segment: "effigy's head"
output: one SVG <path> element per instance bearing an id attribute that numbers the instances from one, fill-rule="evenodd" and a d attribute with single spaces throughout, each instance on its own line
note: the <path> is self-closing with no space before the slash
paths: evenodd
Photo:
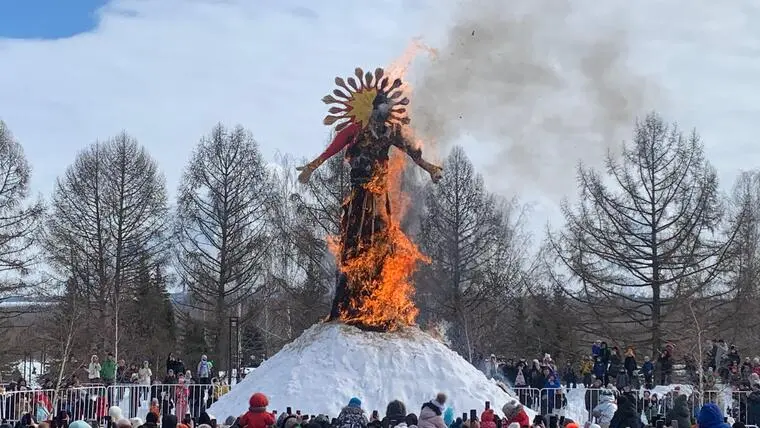
<path id="1" fill-rule="evenodd" d="M 325 96 L 322 100 L 325 104 L 333 105 L 329 110 L 329 114 L 324 118 L 323 123 L 330 126 L 334 125 L 337 132 L 349 126 L 354 126 L 362 129 L 368 128 L 377 135 L 384 132 L 392 124 L 408 124 L 410 120 L 407 114 L 407 106 L 410 100 L 403 95 L 401 78 L 392 80 L 387 76 L 382 68 L 376 68 L 374 75 L 370 72 L 365 72 L 360 68 L 355 68 L 355 77 L 349 77 L 345 80 L 340 77 L 335 77 L 335 82 L 339 89 L 335 89 L 332 94 Z"/>

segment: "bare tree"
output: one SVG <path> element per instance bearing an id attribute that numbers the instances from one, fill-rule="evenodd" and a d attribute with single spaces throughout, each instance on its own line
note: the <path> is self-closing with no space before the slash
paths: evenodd
<path id="1" fill-rule="evenodd" d="M 215 348 L 215 356 L 223 360 L 226 355 L 228 339 L 224 333 L 228 316 L 238 313 L 239 308 L 263 286 L 266 279 L 269 246 L 272 241 L 267 222 L 272 196 L 271 181 L 257 144 L 249 133 L 241 127 L 229 130 L 218 124 L 207 137 L 202 138 L 183 176 L 179 191 L 175 230 L 177 241 L 175 252 L 177 270 L 182 282 L 190 290 L 192 308 L 211 321 L 208 326 Z"/>
<path id="2" fill-rule="evenodd" d="M 421 267 L 418 284 L 418 298 L 422 303 L 423 308 L 451 324 L 451 338 L 454 348 L 472 361 L 476 346 L 480 345 L 478 337 L 489 324 L 488 317 L 478 313 L 486 302 L 500 302 L 522 278 L 524 257 L 528 239 L 521 229 L 522 219 L 516 205 L 502 202 L 485 190 L 482 177 L 475 172 L 473 166 L 460 147 L 455 147 L 445 160 L 443 178 L 437 186 L 427 188 L 426 211 L 421 222 L 420 246 L 423 251 L 431 260 L 431 265 Z"/>
<path id="3" fill-rule="evenodd" d="M 580 290 L 568 284 L 563 285 L 568 294 L 581 302 L 594 317 L 586 325 L 598 334 L 619 333 L 621 326 L 633 325 L 638 330 L 650 334 L 633 342 L 648 343 L 655 353 L 660 349 L 668 327 L 681 322 L 681 317 L 673 317 L 677 303 L 693 301 L 699 306 L 707 304 L 726 292 L 726 284 L 715 280 L 721 271 L 733 234 L 725 238 L 721 233 L 723 213 L 717 189 L 718 184 L 715 172 L 704 156 L 702 145 L 695 132 L 685 137 L 675 125 L 669 126 L 656 114 L 651 114 L 635 125 L 633 144 L 624 146 L 621 162 L 608 156 L 606 177 L 593 170 L 580 166 L 578 175 L 579 201 L 574 207 L 565 202 L 562 207 L 566 223 L 565 229 L 550 239 L 563 266 L 569 270 L 580 285 Z"/>
<path id="4" fill-rule="evenodd" d="M 758 299 L 760 292 L 760 171 L 746 171 L 738 176 L 734 185 L 728 207 L 732 226 L 737 231 L 727 258 L 726 281 L 731 284 L 733 293 L 722 298 L 726 307 L 721 311 L 714 311 L 709 315 L 716 321 L 714 330 L 720 331 L 720 336 L 740 346 L 754 345 L 757 339 L 755 332 L 760 323 Z"/>
<path id="5" fill-rule="evenodd" d="M 57 182 L 52 198 L 52 209 L 47 221 L 45 247 L 50 263 L 62 278 L 73 278 L 82 296 L 87 296 L 88 310 L 95 314 L 98 325 L 97 345 L 118 352 L 120 316 L 124 300 L 132 295 L 139 274 L 145 260 L 158 260 L 166 257 L 167 217 L 168 213 L 165 184 L 154 160 L 134 139 L 123 133 L 106 142 L 97 142 L 79 154 L 74 163 Z"/>
<path id="6" fill-rule="evenodd" d="M 38 234 L 43 208 L 41 200 L 29 201 L 29 185 L 31 169 L 25 157 L 21 144 L 16 141 L 4 122 L 0 120 L 0 274 L 3 278 L 0 282 L 0 302 L 10 297 L 26 296 L 30 289 L 30 274 L 38 261 L 34 247 L 38 241 Z M 4 310 L 0 316 L 2 318 L 14 316 L 14 311 Z"/>

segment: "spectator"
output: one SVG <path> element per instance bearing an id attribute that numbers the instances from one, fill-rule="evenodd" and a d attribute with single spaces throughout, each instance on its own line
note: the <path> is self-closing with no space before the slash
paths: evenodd
<path id="1" fill-rule="evenodd" d="M 484 411 L 481 415 L 481 428 L 497 428 L 496 420 L 494 410 L 489 408 Z"/>
<path id="2" fill-rule="evenodd" d="M 614 398 L 611 391 L 605 391 L 599 396 L 600 403 L 592 410 L 592 414 L 601 428 L 610 428 L 610 424 L 614 415 L 617 410 L 617 406 L 614 401 Z"/>
<path id="3" fill-rule="evenodd" d="M 586 409 L 589 414 L 589 419 L 592 415 L 592 410 L 598 406 L 600 402 L 600 396 L 602 384 L 601 383 L 601 379 L 596 379 L 592 385 L 592 388 L 587 390 L 584 397 Z"/>
<path id="4" fill-rule="evenodd" d="M 673 401 L 673 406 L 668 413 L 666 419 L 667 426 L 672 426 L 672 421 L 676 421 L 678 427 L 691 427 L 691 413 L 687 403 L 687 396 L 684 394 L 678 394 Z"/>
<path id="5" fill-rule="evenodd" d="M 615 381 L 621 369 L 624 369 L 623 364 L 623 359 L 617 346 L 614 346 L 612 350 L 607 369 L 607 376 L 604 382 L 605 385 L 612 383 Z"/>
<path id="6" fill-rule="evenodd" d="M 455 420 L 454 409 L 451 407 L 447 407 L 445 411 L 443 416 L 445 424 L 449 427 L 453 424 Z"/>
<path id="7" fill-rule="evenodd" d="M 171 414 L 164 414 L 161 421 L 161 428 L 177 428 L 177 418 L 175 415 Z"/>
<path id="8" fill-rule="evenodd" d="M 592 344 L 591 355 L 592 358 L 601 356 L 601 340 L 597 340 Z"/>
<path id="9" fill-rule="evenodd" d="M 505 419 L 502 421 L 502 425 L 518 424 L 519 428 L 528 428 L 530 425 L 530 420 L 521 403 L 515 399 L 512 399 L 503 405 L 502 410 Z"/>
<path id="10" fill-rule="evenodd" d="M 593 370 L 593 364 L 592 357 L 587 356 L 583 358 L 580 367 L 580 374 L 582 378 L 583 384 L 585 388 L 590 388 L 593 382 L 592 380 Z"/>
<path id="11" fill-rule="evenodd" d="M 673 382 L 671 381 L 672 369 L 672 360 L 673 344 L 667 343 L 665 349 L 660 355 L 659 362 L 661 374 L 661 385 L 667 385 Z"/>
<path id="12" fill-rule="evenodd" d="M 525 371 L 525 365 L 522 361 L 517 364 L 514 386 L 516 388 L 525 388 L 529 386 L 526 376 Z"/>
<path id="13" fill-rule="evenodd" d="M 442 393 L 438 393 L 435 400 L 423 404 L 419 419 L 418 428 L 447 428 L 442 418 L 442 414 L 445 407 L 446 395 Z"/>
<path id="14" fill-rule="evenodd" d="M 593 373 L 596 378 L 602 381 L 603 384 L 606 374 L 606 366 L 601 357 L 595 357 L 593 368 Z"/>
<path id="15" fill-rule="evenodd" d="M 208 359 L 206 355 L 203 355 L 198 365 L 197 370 L 197 375 L 199 380 L 201 384 L 210 384 L 210 380 L 212 376 L 213 365 Z"/>
<path id="16" fill-rule="evenodd" d="M 641 368 L 641 372 L 645 379 L 645 387 L 651 389 L 653 381 L 654 366 L 649 356 L 645 356 L 645 361 Z"/>
<path id="17" fill-rule="evenodd" d="M 101 370 L 101 366 L 97 355 L 92 355 L 91 360 L 87 369 L 89 382 L 94 383 L 100 383 Z"/>
<path id="18" fill-rule="evenodd" d="M 364 411 L 361 407 L 361 400 L 355 397 L 350 399 L 348 405 L 342 409 L 337 419 L 336 428 L 366 428 L 368 424 L 368 421 Z"/>
<path id="19" fill-rule="evenodd" d="M 730 428 L 730 425 L 724 422 L 724 418 L 722 412 L 715 403 L 705 403 L 701 409 L 697 418 L 697 421 L 699 428 Z"/>
<path id="20" fill-rule="evenodd" d="M 634 373 L 638 368 L 634 349 L 632 347 L 628 347 L 626 351 L 624 363 L 624 367 L 628 375 L 629 379 L 633 379 Z"/>
<path id="21" fill-rule="evenodd" d="M 746 425 L 760 425 L 760 384 L 754 382 L 751 386 L 751 391 L 747 397 L 746 410 L 747 416 Z"/>
<path id="22" fill-rule="evenodd" d="M 611 428 L 640 428 L 641 426 L 640 416 L 637 412 L 635 398 L 627 394 L 623 394 L 618 397 L 617 409 L 615 412 L 609 426 Z"/>
<path id="23" fill-rule="evenodd" d="M 410 428 L 418 428 L 418 424 L 419 422 L 417 417 L 414 413 L 410 413 L 405 419 L 405 421 L 406 425 Z"/>
<path id="24" fill-rule="evenodd" d="M 573 388 L 573 389 L 577 388 L 577 376 L 574 368 L 571 362 L 567 362 L 565 369 L 562 376 L 565 381 L 566 388 Z"/>
<path id="25" fill-rule="evenodd" d="M 407 414 L 406 409 L 404 403 L 398 400 L 393 400 L 387 405 L 386 409 L 386 413 L 381 423 L 382 428 L 392 428 L 401 423 L 406 421 L 405 420 Z"/>

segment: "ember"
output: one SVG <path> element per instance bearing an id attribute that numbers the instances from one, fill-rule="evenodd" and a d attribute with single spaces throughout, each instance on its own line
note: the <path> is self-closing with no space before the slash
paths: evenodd
<path id="1" fill-rule="evenodd" d="M 414 289 L 410 279 L 418 263 L 427 259 L 401 229 L 400 222 L 408 202 L 401 190 L 401 175 L 407 158 L 411 158 L 416 164 L 428 172 L 435 183 L 441 178 L 441 168 L 423 160 L 419 145 L 414 143 L 406 108 L 410 101 L 403 95 L 407 89 L 401 79 L 413 55 L 413 51 L 408 51 L 388 74 L 382 68 L 365 74 L 359 67 L 355 71 L 356 78 L 336 78 L 335 82 L 340 88 L 322 99 L 327 104 L 335 104 L 323 122 L 328 125 L 336 124 L 337 135 L 322 155 L 302 168 L 299 180 L 306 182 L 313 171 L 327 159 L 345 149 L 345 156 L 351 167 L 351 192 L 342 204 L 341 235 L 330 240 L 330 247 L 337 259 L 340 272 L 330 318 L 369 329 L 387 331 L 414 324 L 418 311 L 412 300 Z M 390 146 L 395 146 L 408 156 L 397 151 L 389 157 Z"/>

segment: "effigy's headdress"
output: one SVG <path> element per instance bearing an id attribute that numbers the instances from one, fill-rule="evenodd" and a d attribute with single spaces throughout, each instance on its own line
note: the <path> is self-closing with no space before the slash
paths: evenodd
<path id="1" fill-rule="evenodd" d="M 382 68 L 376 68 L 374 75 L 370 72 L 364 73 L 361 68 L 356 68 L 354 73 L 357 79 L 349 77 L 345 80 L 340 77 L 335 77 L 335 84 L 341 88 L 333 91 L 332 95 L 327 95 L 321 99 L 327 105 L 335 104 L 329 109 L 329 113 L 322 122 L 326 125 L 336 124 L 336 131 L 340 131 L 349 125 L 356 124 L 363 128 L 367 126 L 372 116 L 381 117 L 388 123 L 407 124 L 411 121 L 404 106 L 409 105 L 409 99 L 403 96 L 401 79 L 390 80 Z"/>

